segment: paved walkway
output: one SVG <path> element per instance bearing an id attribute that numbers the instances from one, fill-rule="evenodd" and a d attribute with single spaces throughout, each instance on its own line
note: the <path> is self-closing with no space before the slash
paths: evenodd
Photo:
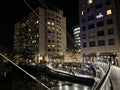
<path id="1" fill-rule="evenodd" d="M 115 66 L 111 66 L 111 71 L 110 75 L 113 86 L 113 90 L 120 90 L 120 68 Z"/>

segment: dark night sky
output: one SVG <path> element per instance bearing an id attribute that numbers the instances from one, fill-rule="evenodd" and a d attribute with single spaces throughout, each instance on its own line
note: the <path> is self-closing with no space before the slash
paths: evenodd
<path id="1" fill-rule="evenodd" d="M 13 38 L 14 24 L 18 21 L 22 19 L 22 17 L 24 17 L 30 12 L 31 12 L 30 8 L 22 1 L 24 0 L 2 0 L 0 3 L 0 45 L 7 47 L 10 49 L 12 49 L 13 45 Z M 64 11 L 64 16 L 66 17 L 67 23 L 67 29 L 70 34 L 72 31 L 72 27 L 73 27 L 78 24 L 78 0 L 43 0 L 46 4 L 49 3 L 55 4 L 58 7 L 62 10 Z M 40 0 L 26 0 L 30 5 L 33 8 L 35 8 L 41 5 L 39 1 Z"/>

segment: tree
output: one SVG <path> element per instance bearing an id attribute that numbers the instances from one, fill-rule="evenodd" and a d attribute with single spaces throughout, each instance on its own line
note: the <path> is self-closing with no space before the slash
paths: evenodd
<path id="1" fill-rule="evenodd" d="M 26 61 L 26 59 L 31 59 L 32 61 L 33 57 L 34 53 L 33 54 L 33 49 L 29 47 L 26 47 L 22 52 L 23 57 Z"/>
<path id="2" fill-rule="evenodd" d="M 7 73 L 12 69 L 9 67 L 7 67 L 7 64 L 5 59 L 1 56 L 0 57 L 0 77 L 1 77 L 5 74 L 3 73 Z M 7 48 L 6 48 L 2 46 L 0 46 L 0 52 L 1 50 L 0 54 L 1 53 L 5 55 L 9 58 L 11 57 L 12 59 L 12 55 L 9 54 Z"/>

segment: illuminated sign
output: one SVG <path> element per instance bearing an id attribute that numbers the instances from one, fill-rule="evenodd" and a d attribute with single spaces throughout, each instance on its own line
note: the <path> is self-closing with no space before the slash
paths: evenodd
<path id="1" fill-rule="evenodd" d="M 102 18 L 104 15 L 102 13 L 98 13 L 96 16 L 96 18 Z"/>

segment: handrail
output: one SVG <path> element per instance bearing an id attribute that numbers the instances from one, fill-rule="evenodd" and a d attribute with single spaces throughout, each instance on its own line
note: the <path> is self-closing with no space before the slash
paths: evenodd
<path id="1" fill-rule="evenodd" d="M 104 86 L 109 77 L 111 69 L 111 66 L 109 62 L 109 66 L 107 71 L 103 78 L 94 86 L 93 86 L 91 90 L 102 90 L 102 89 Z"/>
<path id="2" fill-rule="evenodd" d="M 32 75 L 19 66 L 9 59 L 1 53 L 0 52 L 0 56 L 1 56 L 12 64 L 22 71 L 29 76 L 38 83 L 45 87 L 47 90 L 51 90 L 51 89 L 41 82 Z"/>

